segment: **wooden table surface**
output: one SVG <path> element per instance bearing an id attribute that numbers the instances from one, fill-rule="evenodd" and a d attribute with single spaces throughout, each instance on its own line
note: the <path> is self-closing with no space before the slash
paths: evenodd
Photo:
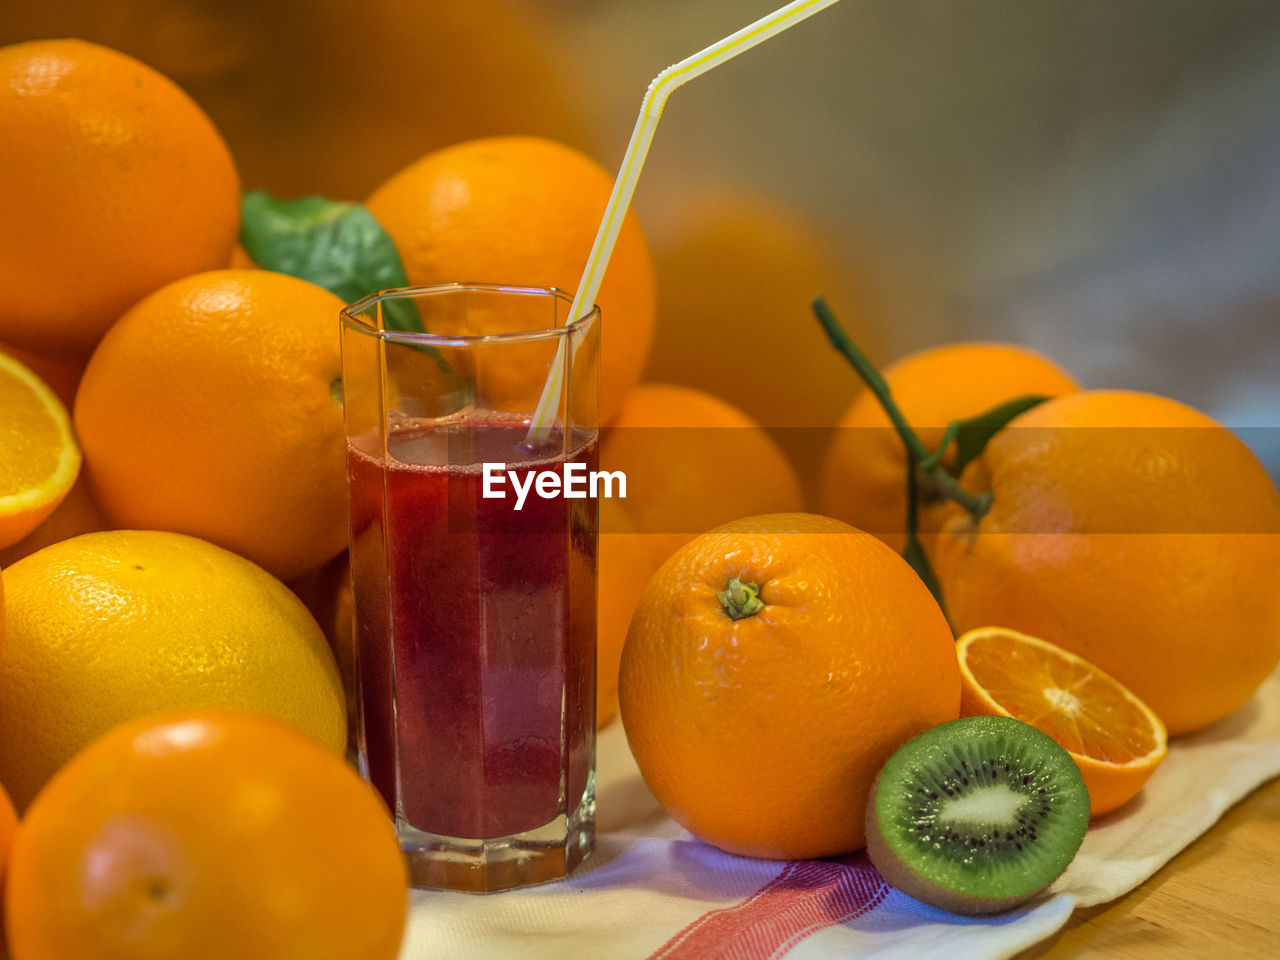
<path id="1" fill-rule="evenodd" d="M 1077 911 L 1056 936 L 1016 956 L 1015 960 L 1057 960 L 1093 956 L 1130 960 L 1198 960 L 1205 958 L 1280 958 L 1280 779 L 1260 788 L 1231 810 L 1215 826 L 1132 893 L 1110 903 Z"/>

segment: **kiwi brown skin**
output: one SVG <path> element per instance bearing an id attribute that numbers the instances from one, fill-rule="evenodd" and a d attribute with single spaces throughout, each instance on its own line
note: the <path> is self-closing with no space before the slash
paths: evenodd
<path id="1" fill-rule="evenodd" d="M 985 915 L 1004 912 L 1030 900 L 1043 890 L 1044 886 L 1013 897 L 997 898 L 977 896 L 958 891 L 929 880 L 910 868 L 890 847 L 881 832 L 875 805 L 880 779 L 878 774 L 869 795 L 866 810 L 866 847 L 869 858 L 886 882 L 917 900 L 954 913 L 969 915 Z"/>

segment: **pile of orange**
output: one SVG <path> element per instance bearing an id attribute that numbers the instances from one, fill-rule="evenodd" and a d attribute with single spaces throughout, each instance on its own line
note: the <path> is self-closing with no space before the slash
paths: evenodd
<path id="1" fill-rule="evenodd" d="M 958 642 L 946 658 L 960 668 L 960 713 L 1012 716 L 1044 730 L 1072 755 L 1089 790 L 1092 817 L 1119 810 L 1140 791 L 1168 753 L 1167 736 L 1203 728 L 1242 706 L 1280 661 L 1280 598 L 1266 573 L 1280 566 L 1280 492 L 1252 453 L 1227 428 L 1175 401 L 1149 394 L 1078 390 L 1066 374 L 1038 355 L 999 344 L 952 346 L 912 357 L 888 371 L 889 394 L 918 422 L 926 450 L 936 450 L 945 425 L 1027 393 L 1050 397 L 997 430 L 962 475 L 963 487 L 990 498 L 980 516 L 939 495 L 921 524 Z M 929 629 L 899 617 L 933 606 L 920 580 L 883 544 L 832 519 L 765 517 L 729 523 L 680 547 L 651 580 L 632 621 L 622 661 L 621 706 L 629 742 L 645 780 L 671 816 L 696 835 L 731 852 L 760 856 L 812 856 L 852 849 L 863 841 L 830 807 L 863 790 L 864 765 L 843 750 L 903 742 L 920 713 Z M 857 402 L 847 421 L 864 425 L 834 442 L 827 469 L 828 493 L 868 517 L 905 513 L 906 453 L 869 392 Z M 946 696 L 931 686 L 923 695 L 936 707 Z M 966 369 L 987 370 L 981 383 L 966 382 Z M 791 824 L 818 810 L 798 836 Z M 865 550 L 864 540 L 883 547 L 883 557 Z M 905 669 L 914 681 L 900 684 L 897 669 Z M 904 570 L 911 591 L 897 593 Z M 940 462 L 954 464 L 954 446 Z"/>
<path id="2" fill-rule="evenodd" d="M 0 214 L 29 228 L 0 240 L 0 347 L 35 370 L 77 414 L 77 431 L 88 450 L 89 487 L 75 516 L 21 547 L 23 554 L 67 531 L 107 526 L 153 527 L 197 534 L 248 556 L 282 577 L 295 577 L 332 559 L 345 544 L 343 438 L 335 385 L 339 377 L 334 297 L 261 271 L 231 279 L 213 272 L 234 262 L 249 266 L 237 244 L 239 183 L 227 146 L 199 107 L 160 73 L 117 51 L 81 41 L 36 41 L 0 49 L 0 125 L 29 148 L 0 156 Z M 412 283 L 475 280 L 573 289 L 581 274 L 612 185 L 608 173 L 579 151 L 544 138 L 503 136 L 438 149 L 374 189 L 368 203 L 395 239 Z M 598 300 L 604 312 L 603 418 L 614 417 L 645 364 L 654 325 L 655 285 L 650 252 L 634 216 L 627 217 Z M 12 536 L 0 526 L 0 549 L 27 535 Z"/>
<path id="3" fill-rule="evenodd" d="M 703 839 L 735 854 L 774 858 L 826 857 L 863 846 L 865 802 L 881 764 L 909 737 L 961 714 L 999 714 L 1035 724 L 1068 749 L 1088 786 L 1095 817 L 1125 807 L 1167 756 L 1169 736 L 1200 729 L 1242 706 L 1280 661 L 1280 492 L 1242 442 L 1210 418 L 1164 397 L 1083 389 L 1050 359 L 1012 343 L 951 344 L 904 357 L 884 372 L 889 393 L 930 452 L 949 425 L 1022 395 L 1048 398 L 999 430 L 957 479 L 984 510 L 970 512 L 943 495 L 946 478 L 913 464 L 924 553 L 938 576 L 942 606 L 904 558 L 908 458 L 886 412 L 820 334 L 807 302 L 826 290 L 861 340 L 879 346 L 875 298 L 830 237 L 783 206 L 737 192 L 694 205 L 654 253 L 633 213 L 626 214 L 601 287 L 600 467 L 627 475 L 627 500 L 600 506 L 597 724 L 619 713 L 642 777 L 674 819 Z M 239 244 L 241 183 L 227 143 L 202 108 L 166 76 L 123 53 L 77 39 L 0 47 L 0 132 L 0 212 L 0 287 L 0 872 L 8 944 L 16 960 L 124 955 L 142 942 L 153 956 L 392 960 L 404 931 L 406 874 L 387 809 L 340 757 L 354 726 L 355 668 L 338 296 L 314 283 L 255 265 Z M 611 174 L 579 150 L 543 136 L 484 136 L 442 147 L 442 131 L 481 135 L 457 108 L 420 144 L 407 124 L 327 138 L 332 181 L 353 188 L 394 243 L 411 286 L 468 281 L 574 290 L 611 193 Z M 458 52 L 487 45 L 494 12 L 518 13 L 499 34 L 548 129 L 573 131 L 530 13 L 508 0 L 446 4 L 438 16 L 470 39 L 430 69 L 493 82 Z M 166 14 L 192 81 L 230 71 L 244 54 L 228 19 Z M 397 33 L 404 0 L 382 0 L 364 21 L 389 63 L 413 46 Z M 273 145 L 255 156 L 269 177 L 291 172 L 296 152 Z M 395 171 L 374 188 L 357 174 L 384 151 Z M 344 85 L 337 115 L 367 118 L 367 103 Z M 368 81 L 404 103 L 402 85 L 380 69 Z M 515 371 L 522 393 L 537 396 L 544 370 Z M 237 130 L 261 125 L 224 101 Z"/>
<path id="4" fill-rule="evenodd" d="M 202 110 L 167 78 L 121 53 L 80 41 L 33 41 L 0 49 L 0 130 L 22 150 L 0 150 L 0 220 L 24 225 L 0 237 L 0 662 L 0 873 L 6 898 L 4 939 L 15 960 L 115 955 L 142 942 L 156 955 L 267 957 L 300 951 L 360 960 L 393 960 L 406 923 L 405 870 L 386 809 L 343 760 L 348 724 L 339 670 L 317 622 L 276 576 L 293 576 L 335 557 L 346 544 L 346 488 L 337 329 L 338 297 L 304 280 L 261 270 L 227 271 L 239 227 L 240 186 L 227 146 Z M 252 709 L 254 714 L 196 713 L 156 721 L 155 711 L 210 707 Z"/>
<path id="5" fill-rule="evenodd" d="M 0 154 L 0 216 L 25 227 L 0 239 L 0 343 L 0 377 L 7 386 L 17 380 L 15 360 L 47 381 L 65 405 L 77 408 L 76 435 L 88 449 L 87 482 L 70 495 L 80 452 L 68 429 L 35 426 L 33 402 L 46 408 L 43 423 L 56 423 L 59 410 L 29 376 L 22 379 L 35 399 L 12 404 L 24 445 L 4 450 L 6 465 L 22 462 L 26 476 L 0 476 L 0 546 L 6 563 L 75 533 L 111 526 L 168 529 L 203 535 L 290 577 L 339 553 L 345 540 L 341 417 L 329 391 L 337 376 L 336 298 L 304 282 L 256 271 L 232 290 L 209 271 L 229 263 L 239 226 L 239 181 L 228 149 L 212 123 L 191 99 L 162 74 L 119 52 L 78 40 L 23 42 L 0 50 L 0 128 L 24 149 Z M 38 445 L 42 458 L 62 458 L 56 471 L 32 452 Z"/>
<path id="6" fill-rule="evenodd" d="M 208 766 L 140 762 L 139 745 L 167 736 L 141 716 L 172 707 L 238 706 L 276 717 L 334 750 L 342 750 L 355 670 L 347 564 L 345 445 L 337 321 L 340 299 L 310 282 L 259 268 L 238 243 L 241 184 L 227 144 L 199 106 L 163 74 L 118 51 L 79 40 L 23 42 L 0 50 L 0 128 L 22 151 L 0 151 L 0 218 L 25 225 L 0 240 L 0 561 L 7 583 L 7 636 L 0 648 L 0 783 L 0 865 L 16 826 L 9 793 L 28 814 L 8 887 L 11 949 L 20 959 L 97 954 L 132 936 L 186 956 L 279 954 L 317 937 L 329 955 L 376 960 L 393 955 L 403 927 L 403 870 L 383 811 L 362 786 L 364 813 L 334 805 L 318 818 L 378 825 L 396 869 L 365 890 L 371 909 L 334 909 L 342 884 L 318 890 L 322 877 L 359 878 L 365 843 L 336 822 L 325 831 L 342 850 L 319 872 L 287 850 L 305 802 L 332 792 L 320 779 L 279 798 L 291 830 L 264 822 L 259 862 L 219 852 L 218 831 L 245 814 L 230 803 L 219 820 L 201 776 L 215 773 L 240 790 L 226 753 Z M 499 137 L 437 149 L 372 190 L 368 206 L 385 222 L 413 283 L 471 280 L 566 288 L 577 285 L 611 189 L 610 175 L 579 151 L 543 137 Z M 614 418 L 645 367 L 655 320 L 655 280 L 649 249 L 634 216 L 627 216 L 599 300 L 605 315 L 602 418 Z M 618 510 L 601 545 L 599 722 L 616 712 L 618 661 L 632 610 L 654 566 L 647 544 Z M 220 716 L 199 719 L 215 742 L 244 741 L 241 757 L 324 766 L 268 727 Z M 121 873 L 88 895 L 68 884 L 93 844 L 120 840 Z M 93 813 L 151 821 L 153 839 L 180 836 L 184 848 L 93 836 Z M 264 905 L 305 896 L 314 915 L 285 927 L 226 903 L 253 888 Z M 546 58 L 512 20 L 509 34 L 530 79 Z M 459 4 L 446 15 L 461 30 L 489 23 L 479 7 Z M 549 116 L 565 114 L 550 71 L 542 71 Z M 367 914 L 386 921 L 376 935 L 353 941 Z M 214 930 L 208 921 L 231 910 L 244 922 Z M 276 578 L 288 578 L 323 621 L 317 620 Z M 370 28 L 399 36 L 399 14 Z M 218 32 L 199 55 L 216 67 Z M 85 832 L 58 830 L 72 809 Z M 170 59 L 188 78 L 194 59 Z M 494 37 L 487 28 L 474 34 L 488 49 Z"/>

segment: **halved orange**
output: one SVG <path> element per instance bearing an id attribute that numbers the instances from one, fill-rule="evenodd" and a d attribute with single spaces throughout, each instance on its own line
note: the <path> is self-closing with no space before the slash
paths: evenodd
<path id="1" fill-rule="evenodd" d="M 1105 672 L 1072 653 L 1040 639 L 1000 627 L 982 627 L 963 633 L 956 645 L 962 682 L 961 715 L 1008 715 L 1037 727 L 1064 747 L 1077 763 L 1090 795 L 1090 813 L 1093 818 L 1115 809 L 1136 795 L 1167 753 L 1167 734 L 1163 722 L 1143 701 Z"/>
<path id="2" fill-rule="evenodd" d="M 0 352 L 0 549 L 16 543 L 37 527 L 58 505 L 69 491 L 79 472 L 82 456 L 73 435 L 67 410 L 48 385 L 26 366 L 6 353 Z"/>

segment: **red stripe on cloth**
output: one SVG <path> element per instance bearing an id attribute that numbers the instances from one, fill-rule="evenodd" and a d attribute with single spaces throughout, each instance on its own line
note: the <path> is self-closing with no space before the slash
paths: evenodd
<path id="1" fill-rule="evenodd" d="M 776 960 L 813 932 L 863 916 L 882 901 L 890 888 L 862 854 L 846 863 L 819 861 L 790 861 L 777 877 L 735 906 L 707 912 L 684 929 L 649 957 L 655 960 Z"/>

